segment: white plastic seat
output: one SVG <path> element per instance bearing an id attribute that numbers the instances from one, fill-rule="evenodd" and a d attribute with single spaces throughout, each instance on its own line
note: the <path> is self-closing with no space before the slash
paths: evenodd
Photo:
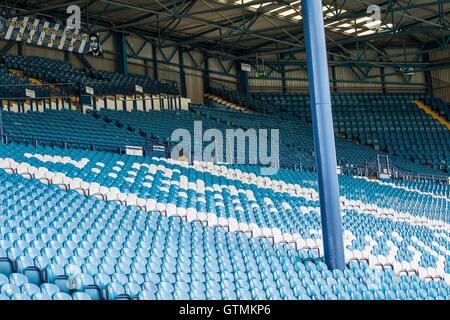
<path id="1" fill-rule="evenodd" d="M 126 205 L 127 197 L 128 199 L 127 194 L 119 192 L 117 195 L 117 200 L 122 204 Z"/>
<path id="2" fill-rule="evenodd" d="M 238 221 L 234 218 L 230 218 L 228 219 L 229 225 L 229 230 L 230 232 L 234 232 L 239 231 L 239 225 Z"/>
<path id="3" fill-rule="evenodd" d="M 126 201 L 126 205 L 131 206 L 136 206 L 137 202 L 137 195 L 135 194 L 128 194 L 125 201 Z"/>
<path id="4" fill-rule="evenodd" d="M 208 219 L 207 214 L 204 212 L 198 212 L 197 215 L 198 220 L 203 224 L 201 225 L 207 225 Z"/>
<path id="5" fill-rule="evenodd" d="M 218 217 L 218 224 L 226 230 L 228 231 L 229 229 L 229 222 L 227 218 L 223 217 Z"/>
<path id="6" fill-rule="evenodd" d="M 148 211 L 152 211 L 156 209 L 156 200 L 154 199 L 147 199 L 146 202 L 146 210 Z"/>
<path id="7" fill-rule="evenodd" d="M 213 227 L 217 226 L 218 225 L 218 221 L 217 216 L 212 214 L 208 214 L 207 217 L 207 222 L 208 226 Z"/>

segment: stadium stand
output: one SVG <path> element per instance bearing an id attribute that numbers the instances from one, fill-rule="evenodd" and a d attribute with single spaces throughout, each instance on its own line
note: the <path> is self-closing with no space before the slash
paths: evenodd
<path id="1" fill-rule="evenodd" d="M 266 127 L 277 127 L 282 129 L 282 142 L 288 145 L 296 145 L 300 149 L 306 150 L 310 155 L 314 154 L 311 136 L 312 136 L 311 119 L 309 101 L 306 94 L 292 94 L 287 96 L 297 97 L 290 100 L 268 100 L 274 103 L 276 111 L 265 114 L 257 113 L 252 113 L 238 116 L 233 110 L 223 110 L 215 108 L 196 107 L 202 112 L 222 120 L 247 128 L 261 123 L 264 118 Z M 339 115 L 334 117 L 337 124 L 336 132 L 341 134 L 336 137 L 338 164 L 344 167 L 349 166 L 361 166 L 372 164 L 377 161 L 377 154 L 388 154 L 382 151 L 391 151 L 398 146 L 399 139 L 393 139 L 397 144 L 388 150 L 382 150 L 378 145 L 373 147 L 373 142 L 368 138 L 355 144 L 355 140 L 361 137 L 355 133 L 349 127 L 347 132 L 345 125 L 349 123 L 355 123 L 353 118 L 337 123 Z M 407 172 L 433 174 L 438 176 L 443 174 L 438 170 L 446 168 L 441 162 L 440 166 L 436 160 L 433 168 L 423 166 L 428 162 L 412 161 L 413 157 L 407 157 L 392 151 L 391 160 L 396 167 Z M 435 121 L 421 115 L 420 120 L 432 123 L 434 127 L 440 130 L 436 136 L 436 142 L 440 146 L 434 150 L 440 150 L 440 154 L 445 154 L 447 140 L 448 131 Z M 276 109 L 278 104 L 292 107 L 292 114 L 301 120 L 295 121 L 286 118 L 283 112 L 289 113 L 289 109 Z M 428 155 L 429 148 L 425 138 L 421 140 L 423 150 L 416 151 L 422 158 Z M 300 158 L 307 168 L 314 164 L 314 158 L 308 158 L 303 154 Z M 290 150 L 284 154 L 293 155 L 291 162 L 300 157 Z M 366 130 L 368 126 L 364 123 L 354 129 Z M 410 139 L 410 143 L 415 143 L 416 135 Z M 376 128 L 375 122 L 371 121 L 372 127 Z M 288 133 L 288 137 L 283 137 L 283 133 Z M 282 94 L 274 95 L 284 97 Z M 305 99 L 297 98 L 298 95 Z M 358 119 L 363 119 L 360 114 Z M 262 98 L 266 94 L 260 94 Z M 350 131 L 354 134 L 346 134 Z M 445 145 L 440 147 L 441 142 Z M 402 149 L 406 155 L 406 150 Z M 373 138 L 377 143 L 377 139 Z"/>
<path id="2" fill-rule="evenodd" d="M 17 56 L 1 55 L 0 60 L 2 84 L 6 85 L 25 84 L 29 82 L 25 79 L 31 78 L 36 79 L 48 84 L 56 84 L 57 88 L 61 89 L 60 95 L 74 95 L 79 94 L 83 85 L 89 85 L 96 91 L 98 96 L 120 94 L 131 94 L 135 93 L 135 85 L 137 84 L 143 87 L 144 93 L 163 93 L 177 95 L 179 90 L 175 85 L 171 83 L 153 80 L 143 75 L 135 74 L 131 73 L 127 75 L 111 72 L 101 71 L 89 72 L 76 69 L 67 61 L 63 61 L 37 56 Z M 8 76 L 8 69 L 23 71 L 24 80 L 14 76 Z M 9 97 L 13 96 L 10 88 L 8 88 Z M 23 96 L 23 92 L 18 92 L 16 96 Z M 43 94 L 39 96 L 47 96 Z"/>
<path id="3" fill-rule="evenodd" d="M 314 171 L 314 148 L 312 140 L 312 130 L 310 125 L 258 113 L 241 115 L 233 111 L 222 111 L 198 105 L 191 105 L 191 111 L 176 110 L 144 111 L 131 112 L 103 109 L 86 115 L 76 111 L 66 110 L 48 110 L 44 112 L 30 112 L 23 114 L 12 112 L 4 112 L 4 129 L 10 140 L 24 135 L 34 137 L 44 143 L 56 140 L 60 142 L 92 144 L 103 146 L 112 146 L 123 147 L 129 145 L 146 147 L 149 139 L 171 148 L 170 139 L 174 129 L 173 124 L 177 123 L 177 128 L 187 128 L 192 134 L 194 130 L 194 121 L 202 121 L 203 129 L 216 128 L 221 129 L 224 135 L 227 128 L 261 128 L 279 128 L 281 133 L 280 160 L 283 166 L 294 167 L 300 167 L 306 170 Z M 339 165 L 352 170 L 375 162 L 377 153 L 370 149 L 339 138 L 337 140 Z M 403 165 L 409 169 L 414 168 L 426 173 L 426 169 L 404 161 L 399 161 L 399 166 Z M 100 130 L 105 133 L 100 136 L 92 137 L 91 133 Z M 79 127 L 76 123 L 86 124 L 90 130 L 86 131 Z"/>
<path id="4" fill-rule="evenodd" d="M 126 145 L 145 146 L 144 138 L 138 134 L 127 129 L 112 125 L 109 125 L 105 122 L 97 120 L 93 117 L 87 116 L 80 112 L 68 110 L 55 111 L 53 110 L 48 110 L 44 112 L 29 112 L 25 113 L 7 112 L 3 112 L 4 130 L 5 134 L 11 139 L 30 136 L 44 143 L 47 141 L 58 141 L 76 144 L 79 143 L 91 144 L 99 146 L 115 145 L 125 147 Z M 99 132 L 103 134 L 95 134 Z"/>
<path id="5" fill-rule="evenodd" d="M 41 287 L 45 284 L 55 285 L 67 299 L 76 292 L 86 293 L 91 299 L 335 299 L 449 299 L 448 240 L 448 208 L 448 199 L 426 194 L 409 188 L 405 189 L 349 177 L 341 177 L 344 211 L 345 240 L 349 267 L 346 271 L 329 271 L 319 256 L 321 244 L 315 175 L 286 169 L 270 179 L 257 176 L 253 167 L 229 167 L 203 163 L 189 165 L 165 159 L 148 159 L 85 151 L 75 151 L 10 145 L 2 147 L 2 212 L 18 212 L 13 215 L 3 214 L 1 271 L 9 276 L 12 272 L 25 274 L 30 282 Z M 20 289 L 1 286 L 3 295 L 11 298 Z M 21 288 L 22 298 L 30 297 Z M 52 299 L 62 298 L 53 292 Z M 435 212 L 423 208 L 436 208 Z M 69 278 L 74 279 L 71 288 Z M 380 200 L 379 194 L 387 195 Z"/>
<path id="6" fill-rule="evenodd" d="M 400 4 L 395 8 L 383 4 L 384 19 L 375 30 L 371 28 L 364 1 L 330 1 L 323 7 L 313 0 L 290 1 L 214 1 L 213 7 L 207 2 L 161 1 L 138 4 L 134 1 L 83 4 L 82 36 L 89 40 L 76 49 L 60 20 L 66 12 L 65 1 L 45 5 L 20 1 L 0 4 L 4 16 L 0 21 L 0 300 L 450 300 L 450 109 L 445 72 L 448 68 L 448 42 L 443 15 L 450 9 L 443 3 Z M 199 124 L 202 132 L 215 128 L 225 137 L 228 130 L 279 129 L 279 162 L 273 175 L 263 175 L 263 164 L 252 164 L 249 155 L 262 147 L 250 140 L 244 164 L 237 162 L 239 143 L 221 157 L 200 160 L 180 153 L 172 157 L 174 130 L 186 128 L 193 138 L 190 148 L 204 147 L 213 141 L 195 140 Z M 312 54 L 323 59 L 312 67 L 330 71 L 331 76 L 313 84 L 310 63 L 302 52 L 311 48 L 311 24 L 296 32 L 300 20 L 314 20 L 323 32 L 321 15 L 325 16 L 328 48 Z M 313 119 L 309 88 L 326 91 L 319 106 L 329 111 L 328 87 L 330 83 L 337 165 L 334 158 L 332 121 L 327 112 Z M 334 256 L 342 235 L 345 259 L 341 269 L 328 253 L 335 246 Z M 305 15 L 307 4 L 316 6 L 316 18 Z M 98 51 L 94 55 L 92 37 L 97 38 Z M 18 21 L 32 17 L 36 20 L 19 25 Z"/>
<path id="7" fill-rule="evenodd" d="M 334 94 L 333 97 L 335 130 L 345 138 L 362 144 L 392 156 L 422 165 L 432 169 L 446 172 L 450 170 L 450 158 L 449 149 L 450 133 L 445 126 L 428 115 L 415 105 L 415 100 L 431 101 L 428 95 L 422 94 Z M 287 113 L 311 123 L 311 116 L 309 95 L 305 93 L 258 93 L 254 96 L 261 99 L 266 107 L 264 111 L 274 114 Z M 417 172 L 412 165 L 405 165 L 405 161 L 398 161 L 397 166 L 409 171 Z M 234 97 L 233 101 L 239 103 L 240 99 L 238 93 L 233 94 L 229 93 L 227 97 Z M 446 104 L 438 103 L 438 99 L 433 99 L 435 105 L 443 108 Z M 225 92 L 222 88 L 219 92 Z M 446 115 L 443 110 L 441 114 Z M 427 169 L 418 169 L 422 171 Z"/>

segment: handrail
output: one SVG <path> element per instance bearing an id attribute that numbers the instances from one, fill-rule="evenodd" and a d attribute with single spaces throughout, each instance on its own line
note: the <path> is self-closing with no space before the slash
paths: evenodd
<path id="1" fill-rule="evenodd" d="M 19 84 L 6 84 L 0 85 L 0 93 L 11 91 L 10 95 L 2 97 L 4 99 L 10 98 L 11 99 L 25 96 L 25 89 L 35 90 L 36 98 L 43 98 L 41 90 L 46 94 L 50 93 L 51 97 L 60 97 L 63 95 L 69 95 L 78 96 L 84 94 L 84 88 L 88 86 L 93 88 L 96 96 L 141 94 L 135 91 L 135 85 L 139 85 L 143 86 L 144 94 L 163 94 L 178 95 L 179 93 L 177 87 L 173 86 L 175 91 L 170 92 L 163 87 L 166 83 L 159 81 L 144 83 L 133 82 L 120 84 L 109 81 L 96 81 L 82 82 L 52 83 L 39 83 L 33 84 L 29 83 Z"/>
<path id="2" fill-rule="evenodd" d="M 166 149 L 166 157 L 167 155 L 167 151 L 166 144 L 158 142 L 156 139 L 151 139 L 145 138 L 145 145 L 133 145 L 103 144 L 95 143 L 91 141 L 86 141 L 66 139 L 52 139 L 40 137 L 23 135 L 0 134 L 0 143 L 8 144 L 11 143 L 21 143 L 30 144 L 36 147 L 40 145 L 49 146 L 55 146 L 64 149 L 78 149 L 96 151 L 108 151 L 113 153 L 124 154 L 126 149 L 136 147 L 142 148 L 143 154 L 150 157 L 153 151 L 147 146 L 159 145 L 163 144 Z"/>

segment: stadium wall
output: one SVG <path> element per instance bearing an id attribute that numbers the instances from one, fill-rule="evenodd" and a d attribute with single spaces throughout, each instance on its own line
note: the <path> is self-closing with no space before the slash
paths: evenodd
<path id="1" fill-rule="evenodd" d="M 431 70 L 431 75 L 433 95 L 449 103 L 450 103 L 450 50 L 446 50 L 448 51 L 432 52 L 430 54 L 430 62 L 447 65 L 449 66 L 446 68 Z"/>
<path id="2" fill-rule="evenodd" d="M 383 92 L 426 92 L 428 89 L 424 72 L 416 70 L 412 76 L 401 75 L 391 67 L 405 63 L 423 63 L 422 57 L 418 57 L 413 53 L 415 48 L 394 48 L 385 50 L 391 58 L 385 62 L 375 61 L 377 54 L 374 50 L 360 50 L 348 51 L 352 58 L 362 61 L 369 60 L 375 64 L 362 63 L 357 67 L 348 65 L 348 58 L 343 57 L 341 52 L 329 56 L 330 64 L 329 72 L 332 90 L 336 92 Z M 203 96 L 208 86 L 221 87 L 231 90 L 238 90 L 236 75 L 236 61 L 228 60 L 215 56 L 209 56 L 197 49 L 183 49 L 183 55 L 186 89 L 186 96 L 195 103 L 203 103 Z M 252 64 L 252 70 L 249 74 L 249 92 L 270 91 L 274 92 L 293 91 L 308 91 L 308 85 L 305 53 L 299 52 L 284 56 L 277 54 L 268 54 L 264 56 L 264 66 L 259 56 L 259 69 L 266 71 L 267 77 L 257 77 L 257 66 L 254 60 L 244 62 Z M 158 48 L 155 43 L 134 34 L 130 34 L 126 36 L 128 72 L 148 75 L 149 77 L 180 82 L 179 48 L 169 46 Z M 101 57 L 86 56 L 86 60 L 96 69 L 111 71 L 118 71 L 119 54 L 116 50 L 116 38 L 110 32 L 101 35 L 103 53 Z M 73 53 L 66 54 L 62 51 L 23 44 L 20 51 L 18 43 L 13 45 L 4 53 L 30 55 L 47 57 L 60 60 L 69 59 L 73 66 L 82 70 L 85 66 Z M 446 101 L 450 101 L 450 67 L 431 71 L 433 94 Z M 430 52 L 430 61 L 437 63 L 448 63 L 450 59 L 450 51 Z M 0 40 L 0 48 L 4 48 L 8 42 Z"/>
<path id="3" fill-rule="evenodd" d="M 401 63 L 422 63 L 422 58 L 417 59 L 412 53 L 416 51 L 412 48 L 387 49 L 385 53 L 393 57 L 387 61 L 379 62 L 376 58 L 379 54 L 374 50 L 351 50 L 345 53 L 337 52 L 329 55 L 329 72 L 332 90 L 336 92 L 417 92 L 426 92 L 428 88 L 424 72 L 416 70 L 412 76 L 402 75 L 396 70 Z M 299 52 L 284 58 L 276 55 L 264 55 L 265 61 L 262 66 L 260 59 L 258 68 L 255 63 L 249 77 L 249 84 L 251 92 L 268 91 L 276 92 L 289 91 L 308 91 L 308 86 L 306 62 L 306 53 Z M 256 74 L 257 69 L 266 71 L 267 76 L 259 79 Z M 349 59 L 362 62 L 355 66 L 349 66 Z M 369 63 L 365 63 L 368 59 Z"/>

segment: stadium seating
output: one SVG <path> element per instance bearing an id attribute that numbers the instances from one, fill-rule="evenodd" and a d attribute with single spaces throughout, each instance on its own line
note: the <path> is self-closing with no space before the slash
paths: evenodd
<path id="1" fill-rule="evenodd" d="M 31 78 L 38 79 L 47 84 L 55 84 L 53 90 L 59 90 L 58 94 L 63 96 L 72 95 L 78 95 L 84 91 L 84 86 L 88 85 L 93 88 L 97 95 L 133 94 L 136 92 L 135 85 L 141 85 L 145 93 L 161 93 L 178 95 L 178 89 L 175 83 L 162 82 L 153 80 L 145 76 L 131 73 L 127 75 L 103 71 L 96 71 L 92 73 L 89 71 L 82 71 L 74 68 L 69 62 L 36 56 L 16 56 L 2 55 L 0 58 L 0 84 L 4 85 L 27 84 L 27 81 L 13 76 L 8 76 L 8 69 L 21 70 L 26 79 Z M 23 87 L 20 92 L 16 92 L 9 90 L 1 90 L 3 97 L 23 97 Z M 47 97 L 50 92 L 44 92 L 46 95 L 37 91 L 37 96 Z M 71 84 L 70 87 L 63 84 Z"/>
<path id="2" fill-rule="evenodd" d="M 324 262 L 317 180 L 315 172 L 304 170 L 314 163 L 311 125 L 268 114 L 239 112 L 194 105 L 189 111 L 173 110 L 130 112 L 103 109 L 85 114 L 68 110 L 23 113 L 3 112 L 5 133 L 11 136 L 32 136 L 43 142 L 32 146 L 13 139 L 0 147 L 0 299 L 30 300 L 214 299 L 450 299 L 450 232 L 449 185 L 391 180 L 376 180 L 339 175 L 347 269 L 343 271 L 330 271 Z M 173 129 L 184 128 L 192 132 L 195 120 L 201 120 L 204 131 L 208 128 L 279 128 L 281 132 L 281 154 L 284 162 L 303 160 L 302 170 L 283 168 L 270 177 L 262 176 L 258 166 L 242 164 L 216 164 L 200 161 L 190 164 L 170 159 L 126 155 L 82 148 L 60 148 L 58 144 L 44 142 L 57 140 L 102 145 L 112 144 L 145 146 L 150 138 L 167 144 Z M 339 164 L 365 164 L 376 158 L 376 151 L 337 137 Z M 425 171 L 421 166 L 396 158 L 399 164 Z"/>
<path id="3" fill-rule="evenodd" d="M 443 116 L 447 121 L 450 121 L 450 105 L 439 99 L 434 97 L 426 97 L 426 99 L 424 99 L 425 104 L 432 107 L 432 109 L 439 113 L 439 115 Z"/>
<path id="4" fill-rule="evenodd" d="M 333 111 L 335 131 L 349 139 L 358 141 L 362 144 L 387 153 L 435 170 L 450 172 L 450 131 L 414 105 L 414 100 L 430 100 L 426 94 L 358 94 L 338 93 L 333 95 Z M 274 106 L 274 112 L 279 111 L 288 113 L 310 122 L 311 118 L 310 103 L 308 94 L 302 93 L 259 93 L 255 95 L 262 100 Z"/>
<path id="5" fill-rule="evenodd" d="M 266 102 L 259 99 L 256 99 L 251 96 L 247 96 L 243 95 L 236 91 L 228 90 L 221 88 L 216 88 L 212 87 L 208 90 L 213 94 L 222 97 L 228 100 L 250 109 L 256 111 L 263 113 L 269 112 L 273 110 L 273 106 Z"/>
<path id="6" fill-rule="evenodd" d="M 0 176 L 1 209 L 0 273 L 11 277 L 12 272 L 26 275 L 30 289 L 1 284 L 1 292 L 5 298 L 112 299 L 449 299 L 449 218 L 448 199 L 416 191 L 351 177 L 341 177 L 345 244 L 348 267 L 344 272 L 328 270 L 321 257 L 321 239 L 315 174 L 284 169 L 272 178 L 260 177 L 253 166 L 219 166 L 206 163 L 186 164 L 165 159 L 134 157 L 87 151 L 13 145 L 1 145 Z"/>
<path id="7" fill-rule="evenodd" d="M 1 57 L 2 59 L 2 63 L 8 68 L 17 70 L 21 70 L 24 72 L 24 76 L 42 80 L 47 83 L 75 83 L 86 84 L 93 81 L 84 73 L 77 70 L 71 66 L 70 62 L 35 56 L 9 56 L 5 55 Z"/>
<path id="8" fill-rule="evenodd" d="M 193 318 L 241 315 L 274 316 L 277 300 L 450 300 L 450 95 L 450 38 L 449 19 L 450 1 L 255 1 L 251 0 L 203 1 L 16 1 L 0 4 L 0 198 L 0 301 L 109 301 L 128 300 L 180 300 L 177 307 L 164 310 Z M 221 308 L 199 306 L 189 300 L 230 300 Z M 368 317 L 367 309 L 359 313 L 351 307 L 338 315 Z M 51 307 L 40 314 L 30 307 L 33 316 L 63 315 Z M 137 307 L 120 310 L 134 317 Z M 310 317 L 321 316 L 325 309 L 316 308 Z M 381 308 L 376 317 L 392 315 Z M 295 316 L 308 316 L 301 306 Z M 248 300 L 271 300 L 264 303 L 244 303 Z M 23 311 L 17 307 L 13 315 L 23 315 Z M 438 314 L 433 305 L 427 313 Z M 147 308 L 147 316 L 156 310 Z"/>
<path id="9" fill-rule="evenodd" d="M 144 92 L 151 93 L 159 93 L 159 92 L 177 95 L 178 91 L 175 85 L 167 82 L 162 82 L 153 80 L 143 75 L 130 73 L 126 75 L 122 74 L 98 70 L 94 74 L 94 78 L 108 82 L 108 86 L 106 88 L 111 86 L 113 84 L 119 86 L 124 86 L 129 88 L 128 90 L 131 94 L 135 92 L 135 85 L 137 84 L 143 86 Z"/>
<path id="10" fill-rule="evenodd" d="M 33 137 L 43 142 L 53 140 L 70 142 L 76 144 L 124 147 L 128 145 L 137 146 L 148 148 L 150 141 L 156 141 L 169 149 L 171 136 L 174 129 L 181 128 L 188 129 L 192 134 L 194 129 L 194 121 L 202 121 L 203 131 L 213 127 L 222 131 L 225 138 L 225 129 L 234 129 L 238 128 L 249 129 L 280 129 L 280 164 L 285 167 L 300 167 L 306 170 L 314 171 L 315 163 L 314 148 L 312 138 L 312 130 L 311 125 L 289 119 L 283 119 L 273 115 L 257 113 L 241 113 L 231 110 L 223 110 L 197 105 L 191 105 L 191 111 L 182 110 L 138 111 L 127 112 L 102 109 L 86 115 L 79 112 L 67 110 L 47 110 L 43 112 L 28 112 L 27 114 L 10 112 L 4 112 L 4 121 L 5 133 L 16 137 L 23 136 Z M 336 140 L 338 165 L 354 174 L 356 168 L 362 168 L 366 165 L 375 166 L 378 152 L 370 148 L 359 145 L 337 136 Z M 401 157 L 392 156 L 391 159 L 399 169 L 409 172 L 424 174 L 438 174 L 440 172 L 406 160 Z M 96 132 L 105 132 L 101 135 L 95 135 Z M 247 162 L 249 158 L 247 149 Z M 205 140 L 204 146 L 208 145 Z"/>
<path id="11" fill-rule="evenodd" d="M 91 116 L 87 116 L 80 112 L 68 110 L 47 110 L 44 112 L 29 112 L 25 113 L 13 112 L 3 112 L 3 117 L 4 133 L 9 136 L 8 140 L 19 140 L 23 137 L 32 137 L 36 139 L 41 143 L 60 142 L 64 142 L 75 145 L 79 144 L 90 145 L 95 145 L 99 147 L 118 146 L 116 147 L 135 146 L 146 146 L 145 138 L 136 133 L 129 130 L 112 125 L 108 125 L 106 122 L 98 120 Z"/>
<path id="12" fill-rule="evenodd" d="M 304 122 L 286 118 L 278 115 L 255 113 L 242 114 L 232 110 L 228 110 L 199 106 L 190 106 L 193 110 L 218 121 L 224 122 L 237 127 L 246 128 L 279 128 L 281 136 L 281 144 L 280 151 L 284 164 L 292 164 L 300 161 L 304 169 L 310 168 L 315 165 L 314 150 L 312 140 L 312 129 L 310 124 Z M 338 165 L 345 167 L 372 165 L 377 161 L 377 154 L 383 154 L 383 152 L 365 146 L 359 145 L 338 135 L 336 137 L 336 148 Z M 425 167 L 397 156 L 391 156 L 391 159 L 397 168 L 407 172 L 436 175 L 443 175 L 440 171 Z"/>

